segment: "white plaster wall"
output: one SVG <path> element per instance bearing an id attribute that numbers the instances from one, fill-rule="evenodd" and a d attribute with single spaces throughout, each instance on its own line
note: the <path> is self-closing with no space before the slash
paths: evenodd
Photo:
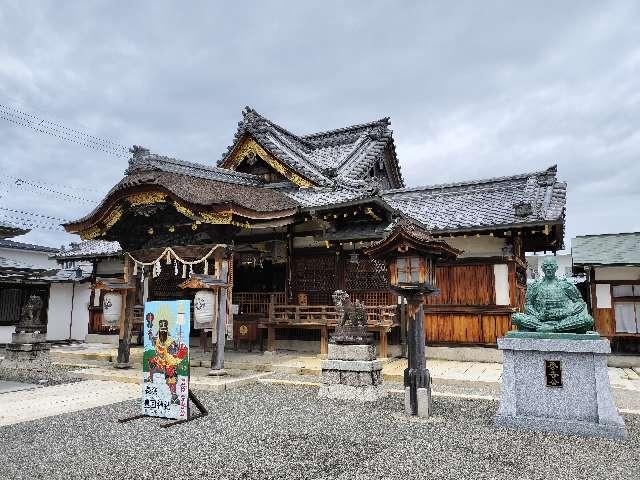
<path id="1" fill-rule="evenodd" d="M 79 284 L 75 284 L 75 293 L 73 292 L 74 288 L 74 284 L 70 283 L 55 283 L 51 285 L 48 314 L 47 339 L 52 341 L 57 340 L 66 340 L 70 339 L 79 340 L 84 340 L 88 330 L 89 317 L 88 306 L 90 295 L 90 285 L 87 283 Z M 73 320 L 71 314 L 72 304 L 72 295 L 73 297 Z M 70 338 L 70 324 L 73 321 Z"/>
<path id="2" fill-rule="evenodd" d="M 11 342 L 12 340 L 12 335 L 15 331 L 15 326 L 0 326 L 0 344 L 6 344 Z"/>
<path id="3" fill-rule="evenodd" d="M 482 235 L 478 237 L 474 236 L 465 238 L 463 237 L 443 237 L 442 239 L 452 246 L 463 251 L 463 253 L 459 258 L 470 257 L 489 257 L 502 256 L 503 254 L 502 248 L 506 246 L 506 240 L 503 238 L 493 237 L 486 235 Z"/>
<path id="4" fill-rule="evenodd" d="M 568 277 L 572 276 L 571 272 L 573 263 L 572 262 L 572 258 L 570 254 L 559 254 L 557 255 L 526 255 L 526 259 L 528 266 L 528 270 L 533 270 L 537 272 L 537 276 L 536 279 L 540 278 L 544 275 L 541 268 L 545 259 L 550 257 L 555 259 L 558 265 L 557 277 Z M 532 278 L 529 271 L 527 273 L 528 278 Z"/>
<path id="5" fill-rule="evenodd" d="M 610 284 L 596 284 L 596 308 L 611 308 L 611 288 Z"/>
<path id="6" fill-rule="evenodd" d="M 24 250 L 9 248 L 0 248 L 0 256 L 6 258 L 10 259 L 38 268 L 50 269 L 57 268 L 57 261 L 49 259 L 50 253 Z"/>
<path id="7" fill-rule="evenodd" d="M 508 274 L 508 266 L 505 264 L 495 264 L 494 267 L 495 291 L 496 301 L 496 305 L 510 305 L 510 294 Z"/>
<path id="8" fill-rule="evenodd" d="M 628 280 L 635 281 L 640 280 L 640 267 L 595 267 L 595 280 L 616 281 L 621 281 Z"/>
<path id="9" fill-rule="evenodd" d="M 88 307 L 90 302 L 91 286 L 89 282 L 76 284 L 76 288 L 73 315 L 73 321 L 71 331 L 71 338 L 74 340 L 80 340 L 84 341 L 88 333 L 89 323 L 89 312 Z"/>

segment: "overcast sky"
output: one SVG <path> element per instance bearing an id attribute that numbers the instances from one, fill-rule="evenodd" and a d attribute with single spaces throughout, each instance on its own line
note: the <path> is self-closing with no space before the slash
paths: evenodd
<path id="1" fill-rule="evenodd" d="M 124 145 L 140 144 L 155 152 L 213 165 L 231 142 L 245 104 L 297 134 L 330 129 L 390 116 L 398 155 L 407 184 L 412 186 L 523 173 L 558 165 L 559 178 L 568 182 L 567 241 L 575 235 L 640 230 L 640 1 L 512 2 L 343 1 L 141 2 L 29 2 L 4 0 L 0 6 L 0 103 Z M 73 197 L 97 199 L 121 178 L 127 160 L 19 127 L 0 118 L 0 206 L 68 219 L 85 215 L 92 204 L 37 188 L 12 186 L 10 176 L 50 183 Z M 19 239 L 56 246 L 78 237 L 38 229 Z"/>

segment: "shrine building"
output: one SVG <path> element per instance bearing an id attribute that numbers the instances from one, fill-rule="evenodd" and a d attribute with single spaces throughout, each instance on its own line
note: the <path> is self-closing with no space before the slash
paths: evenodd
<path id="1" fill-rule="evenodd" d="M 398 160 L 389 118 L 324 132 L 296 135 L 246 107 L 232 143 L 216 165 L 199 164 L 159 155 L 135 146 L 126 173 L 91 214 L 65 225 L 66 230 L 86 240 L 119 241 L 123 251 L 141 268 L 136 273 L 143 276 L 138 297 L 147 300 L 192 298 L 195 292 L 178 288 L 188 275 L 220 267 L 222 256 L 227 260 L 236 338 L 264 335 L 267 349 L 295 347 L 300 341 L 312 342 L 320 353 L 326 352 L 328 333 L 337 320 L 331 294 L 339 289 L 366 303 L 369 327 L 379 339 L 381 356 L 403 344 L 404 303 L 390 291 L 384 265 L 363 256 L 362 249 L 383 237 L 396 217 L 406 217 L 420 224 L 433 236 L 464 252 L 456 259 L 438 264 L 436 275 L 440 295 L 429 297 L 425 311 L 426 340 L 431 344 L 492 344 L 511 328 L 510 315 L 523 307 L 526 282 L 525 252 L 559 250 L 563 248 L 566 184 L 557 180 L 556 166 L 540 171 L 495 178 L 429 186 L 406 186 Z M 210 266 L 201 260 L 217 245 L 225 245 L 224 253 L 215 253 Z M 168 246 L 178 255 L 161 261 L 155 261 Z M 402 274 L 411 277 L 419 266 L 408 264 Z"/>

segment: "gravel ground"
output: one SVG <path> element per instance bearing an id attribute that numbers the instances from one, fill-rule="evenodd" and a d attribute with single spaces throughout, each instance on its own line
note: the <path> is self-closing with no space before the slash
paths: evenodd
<path id="1" fill-rule="evenodd" d="M 372 406 L 316 399 L 317 389 L 268 385 L 253 385 L 218 395 L 203 392 L 198 395 L 212 413 L 208 417 L 167 429 L 159 428 L 165 420 L 146 418 L 119 425 L 116 419 L 139 413 L 138 402 L 133 401 L 2 428 L 0 435 L 5 460 L 0 477 L 15 479 L 88 479 L 109 478 L 136 479 L 185 478 L 248 479 L 398 479 L 417 478 L 572 479 L 640 478 L 640 416 L 625 416 L 630 437 L 626 442 L 494 429 L 491 421 L 497 407 L 497 402 L 443 397 L 435 398 L 435 416 L 428 420 L 411 419 L 402 414 L 402 397 L 395 394 Z"/>
<path id="2" fill-rule="evenodd" d="M 45 386 L 50 385 L 55 385 L 74 382 L 81 380 L 78 376 L 71 373 L 74 369 L 78 371 L 79 367 L 75 366 L 51 365 L 37 370 L 22 370 L 7 368 L 3 368 L 0 363 L 0 380 L 12 381 L 36 384 Z"/>

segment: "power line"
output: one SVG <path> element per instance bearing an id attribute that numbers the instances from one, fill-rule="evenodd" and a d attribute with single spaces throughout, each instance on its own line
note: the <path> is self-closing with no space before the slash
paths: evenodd
<path id="1" fill-rule="evenodd" d="M 45 193 L 56 196 L 68 201 L 78 201 L 91 204 L 95 204 L 99 201 L 92 199 L 88 199 L 84 197 L 77 195 L 66 193 L 26 179 L 17 177 L 12 181 L 0 180 L 0 184 L 2 184 L 14 188 L 27 188 L 32 191 L 37 190 L 37 193 Z"/>
<path id="2" fill-rule="evenodd" d="M 26 114 L 15 109 L 10 109 L 0 103 L 0 118 L 4 119 L 14 124 L 29 128 L 37 132 L 42 133 L 95 150 L 102 151 L 118 157 L 122 157 L 127 156 L 128 150 L 123 146 L 107 140 L 74 130 L 35 116 L 36 115 Z"/>
<path id="3" fill-rule="evenodd" d="M 78 130 L 67 127 L 59 123 L 54 122 L 37 117 L 36 115 L 24 112 L 14 107 L 11 107 L 0 103 L 0 109 L 9 110 L 17 113 L 23 116 L 31 117 L 38 123 L 45 123 L 50 124 L 65 130 L 84 136 L 91 138 L 101 143 L 110 144 L 115 147 L 119 149 L 123 149 L 127 151 L 125 147 L 111 140 L 99 137 L 82 132 Z"/>
<path id="4" fill-rule="evenodd" d="M 13 176 L 0 173 L 0 177 L 12 180 L 25 180 L 31 183 L 36 183 L 42 185 L 49 186 L 57 188 L 73 190 L 80 190 L 88 192 L 97 193 L 102 195 L 103 191 L 94 188 L 86 187 L 82 187 L 71 185 L 65 185 L 52 183 L 39 180 Z"/>
<path id="5" fill-rule="evenodd" d="M 18 213 L 24 215 L 34 216 L 47 219 L 59 221 L 63 223 L 67 223 L 69 221 L 63 218 L 46 215 L 32 212 L 25 211 L 17 209 L 13 209 L 5 207 L 0 207 L 0 210 L 9 211 L 9 212 Z"/>

